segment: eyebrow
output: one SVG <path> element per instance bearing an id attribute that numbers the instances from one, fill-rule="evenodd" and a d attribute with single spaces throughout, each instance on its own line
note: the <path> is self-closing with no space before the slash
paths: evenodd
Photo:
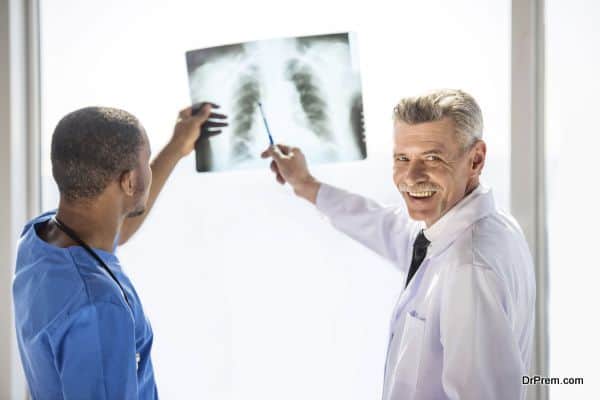
<path id="1" fill-rule="evenodd" d="M 437 154 L 442 155 L 445 153 L 441 149 L 435 148 L 422 152 L 421 151 L 421 155 L 430 154 Z M 394 156 L 406 155 L 406 153 L 401 153 L 394 153 Z"/>

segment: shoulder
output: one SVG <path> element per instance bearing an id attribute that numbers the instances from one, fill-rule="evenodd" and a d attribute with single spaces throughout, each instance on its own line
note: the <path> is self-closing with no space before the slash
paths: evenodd
<path id="1" fill-rule="evenodd" d="M 55 210 L 51 210 L 43 213 L 27 222 L 23 228 L 20 236 L 22 237 L 26 235 L 31 232 L 35 224 L 42 222 L 44 222 L 52 218 L 56 213 L 56 208 Z"/>
<path id="2" fill-rule="evenodd" d="M 15 275 L 13 281 L 13 297 L 17 327 L 25 336 L 30 335 L 60 324 L 66 318 L 93 304 L 112 304 L 124 308 L 120 290 L 116 290 L 112 281 L 92 259 L 87 260 L 85 254 L 79 254 L 84 250 L 78 247 L 58 248 L 33 241 L 29 241 L 20 245 Z"/>
<path id="3" fill-rule="evenodd" d="M 502 269 L 515 263 L 530 263 L 531 257 L 525 238 L 518 223 L 508 214 L 497 210 L 476 221 L 459 235 L 451 248 L 456 259 L 455 265 L 467 265 L 480 266 L 498 271 L 498 268 Z"/>
<path id="4" fill-rule="evenodd" d="M 15 272 L 12 286 L 16 323 L 28 332 L 36 332 L 51 322 L 65 309 L 82 297 L 86 297 L 83 282 L 78 274 L 73 260 L 68 251 L 48 244 L 38 237 L 34 225 L 47 221 L 55 212 L 49 212 L 36 217 L 26 224 L 18 245 Z"/>
<path id="5" fill-rule="evenodd" d="M 531 264 L 531 255 L 526 240 L 520 227 L 516 220 L 508 214 L 498 210 L 474 223 L 470 233 L 473 256 L 473 263 L 478 264 L 487 265 L 491 268 L 498 269 L 502 266 L 506 269 L 517 264 L 521 265 L 526 264 Z"/>
<path id="6" fill-rule="evenodd" d="M 535 281 L 532 258 L 526 241 L 520 227 L 512 216 L 497 210 L 478 220 L 458 237 L 453 248 L 455 261 L 448 269 L 449 281 L 457 283 L 462 279 L 465 284 L 469 282 L 476 287 L 484 287 L 493 292 L 497 293 L 505 305 L 508 297 L 515 299 L 530 298 L 534 292 Z"/>

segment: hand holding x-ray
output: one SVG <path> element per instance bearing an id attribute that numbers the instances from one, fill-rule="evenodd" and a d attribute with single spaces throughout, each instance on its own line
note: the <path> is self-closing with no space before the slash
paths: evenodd
<path id="1" fill-rule="evenodd" d="M 204 121 L 201 127 L 200 136 L 198 140 L 216 135 L 222 132 L 222 128 L 228 126 L 228 123 L 222 121 L 228 117 L 223 114 L 212 112 L 213 109 L 221 108 L 220 106 L 214 103 L 208 102 L 203 102 L 192 105 L 191 109 L 191 116 L 205 116 Z"/>
<path id="2" fill-rule="evenodd" d="M 196 157 L 196 170 L 203 171 L 206 167 L 205 163 L 211 161 L 210 154 L 210 145 L 208 139 L 221 133 L 223 128 L 228 126 L 228 123 L 222 122 L 228 117 L 224 114 L 212 112 L 213 109 L 220 108 L 217 104 L 209 102 L 200 102 L 184 110 L 180 114 L 180 120 L 185 117 L 198 118 L 202 122 L 193 128 L 194 133 L 192 142 L 188 144 L 188 153 L 195 149 Z"/>
<path id="3" fill-rule="evenodd" d="M 218 104 L 203 102 L 186 108 L 180 111 L 175 125 L 171 143 L 178 152 L 180 157 L 184 157 L 193 151 L 197 141 L 204 136 L 209 137 L 217 134 L 221 132 L 220 128 L 227 126 L 227 122 L 223 122 L 228 116 L 211 111 L 215 108 L 219 108 Z"/>

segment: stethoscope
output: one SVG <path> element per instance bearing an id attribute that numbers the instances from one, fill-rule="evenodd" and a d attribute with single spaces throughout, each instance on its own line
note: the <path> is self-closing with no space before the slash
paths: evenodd
<path id="1" fill-rule="evenodd" d="M 98 261 L 103 268 L 119 287 L 125 300 L 130 308 L 132 308 L 127 295 L 123 287 L 117 278 L 106 264 L 97 253 L 80 238 L 73 230 L 63 223 L 54 215 L 53 220 L 57 227 L 82 247 L 97 261 Z"/>

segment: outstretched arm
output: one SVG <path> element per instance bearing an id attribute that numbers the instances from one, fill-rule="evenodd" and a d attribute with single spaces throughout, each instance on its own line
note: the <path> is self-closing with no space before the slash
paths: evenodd
<path id="1" fill-rule="evenodd" d="M 299 148 L 279 144 L 270 147 L 261 154 L 263 158 L 272 158 L 271 169 L 276 176 L 276 180 L 281 184 L 290 183 L 296 195 L 307 200 L 316 205 L 317 209 L 326 216 L 334 227 L 392 262 L 403 272 L 407 272 L 411 243 L 410 239 L 414 229 L 405 212 L 399 212 L 397 207 L 385 208 L 375 202 L 356 194 L 350 193 L 319 181 L 313 177 L 309 171 L 305 157 Z"/>
<path id="2" fill-rule="evenodd" d="M 192 115 L 192 106 L 180 111 L 178 120 L 175 126 L 173 136 L 169 142 L 158 154 L 151 163 L 152 175 L 152 182 L 146 207 L 145 212 L 138 216 L 126 219 L 122 225 L 119 237 L 119 246 L 128 241 L 139 228 L 147 217 L 164 185 L 179 160 L 191 153 L 194 149 L 195 142 L 199 138 L 202 125 L 210 118 L 224 119 L 226 117 L 221 114 L 211 113 L 212 107 L 207 102 L 197 115 Z M 214 127 L 218 127 L 225 126 L 227 123 L 212 123 Z"/>

